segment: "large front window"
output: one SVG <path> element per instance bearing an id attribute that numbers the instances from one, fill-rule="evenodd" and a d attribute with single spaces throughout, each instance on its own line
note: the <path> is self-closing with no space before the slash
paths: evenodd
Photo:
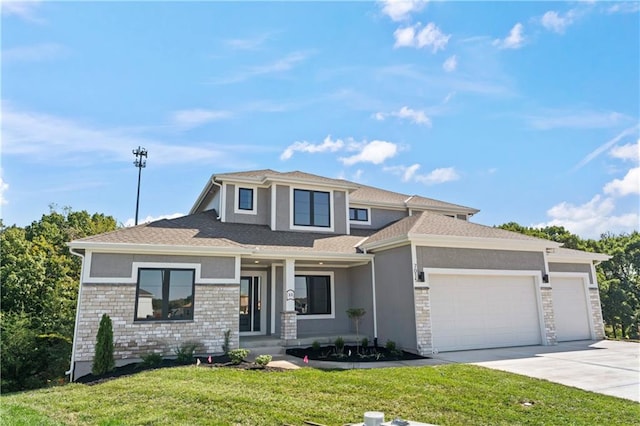
<path id="1" fill-rule="evenodd" d="M 135 320 L 193 320 L 194 270 L 178 269 L 139 269 L 138 278 L 136 311 Z"/>
<path id="2" fill-rule="evenodd" d="M 299 315 L 306 315 L 331 314 L 331 293 L 330 276 L 314 276 L 310 275 L 302 276 L 295 276 L 295 309 Z"/>
<path id="3" fill-rule="evenodd" d="M 303 226 L 330 227 L 330 192 L 294 189 L 294 225 Z"/>

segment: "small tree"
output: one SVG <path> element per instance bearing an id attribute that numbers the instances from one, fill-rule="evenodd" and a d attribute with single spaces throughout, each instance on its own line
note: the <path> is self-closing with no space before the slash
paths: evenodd
<path id="1" fill-rule="evenodd" d="M 359 323 L 362 318 L 366 313 L 365 309 L 361 308 L 350 308 L 346 311 L 350 319 L 354 321 L 356 329 L 357 340 L 356 341 L 356 352 L 359 352 L 359 346 L 360 342 L 359 333 Z"/>
<path id="2" fill-rule="evenodd" d="M 113 337 L 112 322 L 110 318 L 107 314 L 103 314 L 100 323 L 98 332 L 95 352 L 92 369 L 92 374 L 97 375 L 102 375 L 115 369 L 114 352 Z"/>

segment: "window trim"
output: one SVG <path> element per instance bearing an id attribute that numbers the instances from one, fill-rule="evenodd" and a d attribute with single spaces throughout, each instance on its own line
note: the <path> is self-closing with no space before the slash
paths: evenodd
<path id="1" fill-rule="evenodd" d="M 296 318 L 299 320 L 335 319 L 335 286 L 334 271 L 317 271 L 306 270 L 302 271 L 296 271 L 295 274 L 296 277 L 301 276 L 329 276 L 330 298 L 330 302 L 331 314 L 297 314 Z"/>
<path id="2" fill-rule="evenodd" d="M 367 207 L 358 207 L 350 206 L 349 209 L 349 220 L 350 224 L 357 225 L 371 225 L 371 208 Z M 352 209 L 359 210 L 363 210 L 367 212 L 367 220 L 365 220 L 351 219 L 351 217 L 350 213 Z"/>
<path id="3" fill-rule="evenodd" d="M 334 203 L 334 192 L 332 189 L 324 188 L 301 186 L 290 186 L 289 206 L 290 213 L 289 228 L 292 230 L 313 231 L 326 232 L 334 232 L 335 228 Z M 301 225 L 295 225 L 295 190 L 329 193 L 329 226 Z"/>
<path id="4" fill-rule="evenodd" d="M 234 213 L 239 214 L 248 214 L 257 215 L 257 187 L 248 185 L 242 185 L 234 184 L 234 191 L 235 195 L 234 200 Z M 252 209 L 240 209 L 240 189 L 251 190 L 252 192 Z"/>
<path id="5" fill-rule="evenodd" d="M 195 318 L 195 293 L 196 271 L 194 268 L 159 267 L 158 267 L 142 267 L 137 269 L 136 293 L 134 311 L 134 323 L 147 322 L 166 322 L 170 323 L 179 322 L 193 322 Z M 171 271 L 188 271 L 192 272 L 192 281 L 191 285 L 192 291 L 192 301 L 191 318 L 176 319 L 166 318 L 154 319 L 156 318 L 138 318 L 138 311 L 140 287 L 140 275 L 142 271 L 146 271 L 148 270 Z M 163 305 L 165 303 L 163 299 Z M 164 288 L 165 283 L 163 283 Z"/>

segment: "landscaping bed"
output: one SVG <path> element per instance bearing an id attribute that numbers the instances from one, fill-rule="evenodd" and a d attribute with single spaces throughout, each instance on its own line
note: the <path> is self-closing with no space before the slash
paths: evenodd
<path id="1" fill-rule="evenodd" d="M 381 347 L 367 347 L 351 345 L 346 345 L 341 349 L 332 344 L 331 346 L 312 346 L 304 348 L 291 348 L 286 350 L 287 354 L 304 359 L 320 361 L 346 362 L 351 363 L 397 361 L 425 359 L 425 357 L 393 348 Z"/>

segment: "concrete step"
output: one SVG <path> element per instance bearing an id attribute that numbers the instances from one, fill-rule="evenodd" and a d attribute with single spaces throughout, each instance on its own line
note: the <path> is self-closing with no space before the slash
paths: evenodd
<path id="1" fill-rule="evenodd" d="M 284 354 L 284 348 L 281 346 L 261 346 L 259 347 L 247 348 L 250 352 L 247 358 L 248 361 L 253 361 L 257 356 L 262 355 L 269 355 L 276 356 Z"/>

